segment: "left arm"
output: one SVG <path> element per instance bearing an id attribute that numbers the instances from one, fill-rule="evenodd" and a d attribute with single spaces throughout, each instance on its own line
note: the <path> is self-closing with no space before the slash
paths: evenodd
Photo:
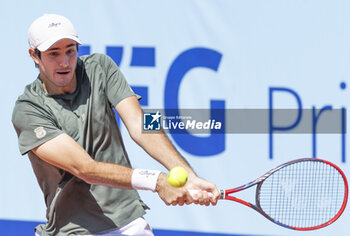
<path id="1" fill-rule="evenodd" d="M 161 131 L 154 133 L 148 133 L 142 132 L 142 121 L 143 113 L 136 97 L 132 96 L 124 99 L 115 106 L 116 110 L 123 121 L 132 139 L 150 155 L 168 169 L 170 169 L 176 166 L 182 166 L 188 171 L 189 175 L 188 181 L 186 185 L 187 190 L 192 189 L 204 190 L 197 194 L 194 198 L 195 203 L 208 205 L 209 201 L 215 206 L 220 194 L 215 185 L 199 178 L 197 176 L 187 162 L 178 152 L 167 137 L 165 133 Z M 157 186 L 158 193 L 162 192 L 162 189 L 170 186 L 163 174 L 159 178 Z M 208 197 L 208 192 L 213 193 L 212 197 Z"/>

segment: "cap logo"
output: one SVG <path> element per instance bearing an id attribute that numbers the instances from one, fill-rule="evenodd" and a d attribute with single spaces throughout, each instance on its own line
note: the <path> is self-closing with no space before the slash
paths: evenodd
<path id="1" fill-rule="evenodd" d="M 48 28 L 60 26 L 58 25 L 61 25 L 60 21 L 59 23 L 52 23 L 48 25 Z"/>

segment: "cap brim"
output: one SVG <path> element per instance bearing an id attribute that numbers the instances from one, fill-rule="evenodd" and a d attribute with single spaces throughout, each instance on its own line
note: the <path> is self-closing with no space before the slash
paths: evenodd
<path id="1" fill-rule="evenodd" d="M 70 39 L 78 43 L 78 44 L 82 44 L 80 40 L 77 36 L 71 35 L 60 35 L 55 37 L 45 41 L 45 42 L 38 46 L 37 49 L 40 51 L 45 51 L 47 50 L 53 45 L 57 42 L 63 39 Z"/>

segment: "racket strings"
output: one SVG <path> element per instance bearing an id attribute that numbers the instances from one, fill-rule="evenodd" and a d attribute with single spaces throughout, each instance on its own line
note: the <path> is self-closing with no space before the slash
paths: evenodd
<path id="1" fill-rule="evenodd" d="M 325 223 L 332 219 L 337 214 L 341 208 L 343 203 L 345 192 L 344 181 L 340 173 L 333 167 L 323 162 L 311 161 L 305 161 L 292 164 L 280 169 L 267 178 L 260 187 L 260 195 L 258 201 L 260 206 L 265 213 L 275 220 L 285 225 L 302 228 L 308 228 L 317 226 Z"/>

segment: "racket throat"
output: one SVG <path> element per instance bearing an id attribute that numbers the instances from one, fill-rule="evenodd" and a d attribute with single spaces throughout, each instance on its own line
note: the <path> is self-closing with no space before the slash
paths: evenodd
<path id="1" fill-rule="evenodd" d="M 225 199 L 225 193 L 226 195 L 225 191 L 226 190 L 220 190 L 220 199 Z"/>

